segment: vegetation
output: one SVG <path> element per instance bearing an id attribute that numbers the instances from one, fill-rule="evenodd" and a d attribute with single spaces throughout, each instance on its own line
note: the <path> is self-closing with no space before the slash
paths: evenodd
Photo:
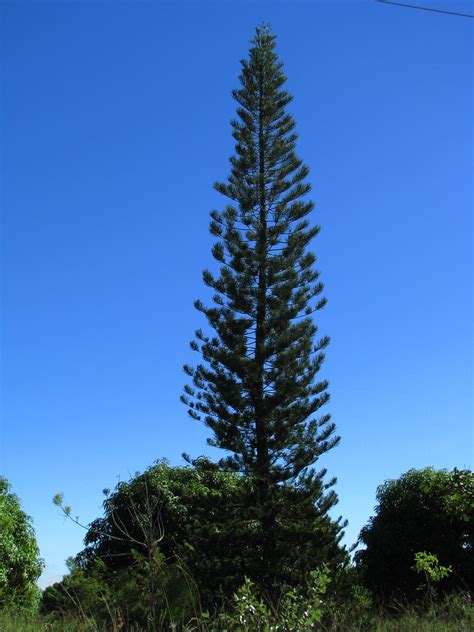
<path id="1" fill-rule="evenodd" d="M 4 632 L 99 632 L 123 630 L 129 632 L 145 632 L 149 630 L 179 630 L 183 632 L 222 632 L 227 631 L 250 632 L 303 632 L 307 630 L 316 630 L 320 632 L 420 632 L 471 632 L 474 625 L 474 606 L 467 594 L 454 594 L 432 603 L 422 602 L 416 605 L 394 605 L 389 613 L 375 607 L 370 595 L 356 583 L 342 596 L 329 591 L 333 579 L 324 568 L 318 572 L 311 573 L 305 586 L 287 590 L 276 608 L 264 600 L 250 580 L 246 579 L 241 587 L 218 612 L 200 612 L 181 625 L 171 619 L 155 627 L 128 622 L 120 612 L 110 610 L 110 619 L 102 621 L 87 613 L 78 601 L 75 613 L 58 616 L 44 615 L 28 616 L 0 611 L 0 629 Z"/>
<path id="2" fill-rule="evenodd" d="M 424 580 L 423 576 L 413 573 L 414 555 L 424 551 L 435 554 L 441 565 L 450 567 L 452 571 L 440 580 L 439 589 L 443 591 L 458 590 L 472 591 L 474 587 L 474 474 L 467 470 L 437 470 L 426 468 L 422 470 L 411 470 L 396 480 L 389 480 L 378 488 L 376 514 L 361 531 L 360 541 L 366 548 L 356 553 L 356 562 L 363 575 L 365 585 L 385 601 L 394 599 L 413 600 L 419 596 L 419 589 Z"/>
<path id="3" fill-rule="evenodd" d="M 221 472 L 208 459 L 200 459 L 191 467 L 171 467 L 163 460 L 130 481 L 120 483 L 112 494 L 105 490 L 104 517 L 91 523 L 85 538 L 86 547 L 71 563 L 71 574 L 61 583 L 45 590 L 42 607 L 48 612 L 74 612 L 78 605 L 69 597 L 73 594 L 87 612 L 102 620 L 110 619 L 110 608 L 121 611 L 126 620 L 142 621 L 135 611 L 151 612 L 143 602 L 143 595 L 152 595 L 157 613 L 177 621 L 185 621 L 199 610 L 206 609 L 213 611 L 219 608 L 225 595 L 230 596 L 241 587 L 242 581 L 254 567 L 251 558 L 253 540 L 247 536 L 252 531 L 250 499 L 254 494 L 252 479 L 229 472 Z M 297 568 L 314 568 L 321 564 L 321 540 L 325 546 L 327 568 L 335 572 L 346 559 L 346 554 L 338 545 L 338 525 L 327 516 L 320 516 L 314 506 L 312 535 L 296 564 Z M 149 538 L 144 537 L 144 523 L 152 527 Z M 64 507 L 65 512 L 70 516 L 70 508 Z"/>
<path id="4" fill-rule="evenodd" d="M 22 511 L 18 497 L 10 491 L 10 486 L 6 478 L 0 477 L 0 607 L 17 607 L 29 610 L 38 605 L 39 593 L 35 583 L 41 573 L 43 563 L 39 557 L 39 552 L 30 518 Z"/>
<path id="5" fill-rule="evenodd" d="M 86 547 L 70 564 L 70 574 L 43 593 L 42 611 L 51 617 L 81 618 L 85 625 L 122 627 L 127 630 L 288 630 L 416 630 L 471 630 L 474 622 L 474 610 L 469 591 L 448 583 L 454 567 L 442 565 L 434 552 L 416 551 L 411 559 L 409 574 L 418 589 L 413 599 L 402 599 L 400 591 L 390 600 L 380 601 L 380 591 L 366 588 L 367 576 L 359 566 L 318 564 L 305 577 L 304 581 L 284 586 L 277 602 L 245 575 L 245 557 L 230 538 L 225 516 L 236 517 L 240 511 L 244 512 L 250 479 L 233 473 L 221 472 L 209 460 L 201 459 L 192 466 L 173 468 L 163 461 L 126 483 L 119 484 L 112 495 L 105 489 L 104 517 L 93 522 L 86 536 Z M 143 523 L 148 521 L 151 508 L 153 517 L 148 523 L 158 525 L 153 569 L 158 590 L 154 592 L 149 582 L 149 557 L 142 545 Z M 472 473 L 458 472 L 458 484 L 451 488 L 458 496 L 456 506 L 468 508 L 471 491 L 466 482 Z M 406 473 L 397 482 L 402 484 L 408 475 L 421 482 L 423 471 Z M 388 537 L 379 550 L 382 557 L 395 543 Z M 393 520 L 402 520 L 404 506 L 400 506 L 402 513 L 393 514 Z M 381 489 L 388 487 L 396 481 L 388 481 Z M 154 610 L 149 604 L 153 595 Z"/>
<path id="6" fill-rule="evenodd" d="M 218 464 L 221 468 L 242 473 L 254 480 L 251 522 L 252 557 L 255 566 L 249 574 L 270 595 L 283 583 L 295 580 L 300 554 L 312 538 L 314 509 L 322 516 L 337 502 L 335 492 L 330 490 L 336 479 L 323 483 L 325 470 L 316 471 L 313 467 L 318 458 L 338 443 L 329 415 L 317 416 L 319 410 L 329 399 L 326 380 L 316 381 L 329 339 L 325 336 L 316 341 L 317 328 L 311 316 L 325 305 L 319 274 L 313 267 L 316 257 L 308 248 L 319 227 L 309 225 L 308 217 L 314 204 L 305 198 L 312 188 L 306 181 L 308 169 L 296 155 L 295 121 L 286 109 L 292 98 L 283 87 L 286 79 L 275 51 L 275 37 L 265 25 L 257 29 L 248 60 L 242 61 L 241 86 L 232 93 L 238 105 L 236 120 L 232 121 L 235 150 L 227 183 L 216 183 L 215 188 L 232 202 L 222 212 L 212 211 L 210 230 L 218 239 L 212 251 L 221 268 L 217 277 L 207 270 L 203 274 L 204 283 L 214 291 L 214 305 L 208 308 L 196 300 L 196 308 L 204 313 L 214 333 L 209 337 L 199 329 L 191 346 L 202 355 L 203 363 L 194 368 L 186 365 L 185 370 L 193 382 L 186 386 L 183 400 L 191 417 L 204 422 L 213 431 L 209 444 L 227 451 Z M 325 539 L 319 540 L 321 556 L 325 557 Z"/>

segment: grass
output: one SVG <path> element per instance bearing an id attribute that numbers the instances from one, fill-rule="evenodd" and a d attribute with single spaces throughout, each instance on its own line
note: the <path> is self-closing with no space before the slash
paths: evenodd
<path id="1" fill-rule="evenodd" d="M 474 618 L 471 617 L 470 624 L 467 619 L 464 621 L 455 620 L 451 621 L 445 619 L 439 620 L 433 620 L 431 617 L 408 614 L 395 619 L 376 619 L 375 622 L 374 632 L 473 632 Z M 351 629 L 347 628 L 347 632 Z"/>
<path id="2" fill-rule="evenodd" d="M 0 613 L 0 632 L 91 632 L 99 629 L 95 626 L 87 625 L 79 620 L 68 619 L 54 620 L 49 617 L 38 615 L 32 615 L 9 613 Z"/>
<path id="3" fill-rule="evenodd" d="M 474 632 L 474 603 L 461 595 L 454 595 L 451 599 L 434 606 L 426 612 L 420 612 L 410 607 L 400 607 L 396 614 L 392 617 L 366 613 L 363 621 L 352 620 L 348 623 L 336 622 L 326 625 L 317 624 L 314 629 L 320 632 Z M 109 623 L 105 625 L 98 625 L 92 619 L 86 623 L 79 615 L 75 618 L 53 618 L 49 615 L 27 614 L 11 611 L 0 611 L 0 632 L 147 632 L 144 628 L 114 627 Z M 173 628 L 174 632 L 218 632 L 218 628 L 211 622 L 202 622 L 182 629 Z M 281 632 L 301 632 L 293 627 L 291 631 L 281 629 Z M 239 627 L 237 632 L 244 632 L 243 627 Z M 245 632 L 259 632 L 259 630 L 249 630 Z M 228 627 L 226 632 L 233 632 Z M 266 632 L 272 628 L 266 627 Z"/>

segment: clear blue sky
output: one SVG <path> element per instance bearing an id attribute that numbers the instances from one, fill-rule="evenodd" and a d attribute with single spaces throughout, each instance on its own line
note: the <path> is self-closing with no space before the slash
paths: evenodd
<path id="1" fill-rule="evenodd" d="M 329 303 L 317 319 L 321 332 L 332 337 L 322 375 L 330 380 L 332 398 L 328 407 L 343 439 L 340 446 L 324 456 L 320 464 L 338 478 L 339 512 L 349 519 L 346 542 L 351 544 L 373 511 L 376 485 L 411 468 L 469 466 L 473 461 L 472 359 L 473 355 L 472 180 L 473 20 L 385 5 L 370 0 L 347 2 L 235 2 L 2 2 L 3 76 L 2 121 L 3 294 L 2 307 L 3 389 L 0 468 L 31 515 L 46 565 L 42 586 L 63 575 L 65 558 L 81 550 L 83 533 L 60 516 L 50 499 L 60 490 L 85 523 L 101 514 L 101 490 L 165 457 L 179 465 L 183 450 L 194 456 L 209 452 L 206 428 L 188 418 L 179 398 L 185 378 L 180 367 L 195 357 L 187 346 L 195 328 L 204 324 L 192 301 L 205 297 L 200 270 L 213 265 L 207 213 L 226 203 L 212 188 L 213 181 L 226 178 L 233 145 L 229 123 L 236 109 L 230 94 L 256 24 L 269 20 L 278 36 L 278 52 L 284 62 L 300 136 L 299 153 L 310 167 L 320 233 L 314 244 Z M 469 11 L 474 3 L 454 0 L 424 0 L 427 5 Z"/>

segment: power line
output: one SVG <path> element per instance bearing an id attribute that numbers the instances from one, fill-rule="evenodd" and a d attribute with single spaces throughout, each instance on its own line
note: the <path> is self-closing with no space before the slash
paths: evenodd
<path id="1" fill-rule="evenodd" d="M 426 11 L 439 13 L 457 16 L 470 18 L 474 18 L 474 14 L 468 14 L 439 9 L 422 6 L 402 3 L 389 0 L 376 0 L 377 2 L 385 4 L 390 4 L 394 5 L 408 8 L 412 8 Z"/>

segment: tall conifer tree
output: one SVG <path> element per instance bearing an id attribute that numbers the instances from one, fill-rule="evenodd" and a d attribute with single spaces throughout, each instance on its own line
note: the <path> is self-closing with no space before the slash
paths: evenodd
<path id="1" fill-rule="evenodd" d="M 319 456 L 338 443 L 329 414 L 319 416 L 318 411 L 328 401 L 327 382 L 316 380 L 329 339 L 325 336 L 317 339 L 313 314 L 325 306 L 319 274 L 314 268 L 316 256 L 307 248 L 320 229 L 307 221 L 314 204 L 306 198 L 312 186 L 306 181 L 308 169 L 295 153 L 296 142 L 295 121 L 286 109 L 292 98 L 283 87 L 286 79 L 275 51 L 275 37 L 267 26 L 257 28 L 248 59 L 241 62 L 240 88 L 232 91 L 237 104 L 237 118 L 231 122 L 236 154 L 230 158 L 231 171 L 226 183 L 216 183 L 215 188 L 232 202 L 222 212 L 211 211 L 210 231 L 218 239 L 213 248 L 213 256 L 221 265 L 218 277 L 207 270 L 202 274 L 205 284 L 214 290 L 214 305 L 208 307 L 196 300 L 195 307 L 205 315 L 215 334 L 208 336 L 198 329 L 191 347 L 202 355 L 203 362 L 194 368 L 186 366 L 185 371 L 192 379 L 182 398 L 192 418 L 203 421 L 214 433 L 209 443 L 228 452 L 218 465 L 250 475 L 255 480 L 257 519 L 261 535 L 258 554 L 263 584 L 270 585 L 273 578 L 283 491 L 287 491 L 286 500 L 299 498 L 301 507 L 292 507 L 294 525 L 298 520 L 298 511 L 305 512 L 309 503 L 320 517 L 337 501 L 334 491 L 325 492 L 335 482 L 322 483 L 325 471 L 316 472 L 313 467 Z"/>

